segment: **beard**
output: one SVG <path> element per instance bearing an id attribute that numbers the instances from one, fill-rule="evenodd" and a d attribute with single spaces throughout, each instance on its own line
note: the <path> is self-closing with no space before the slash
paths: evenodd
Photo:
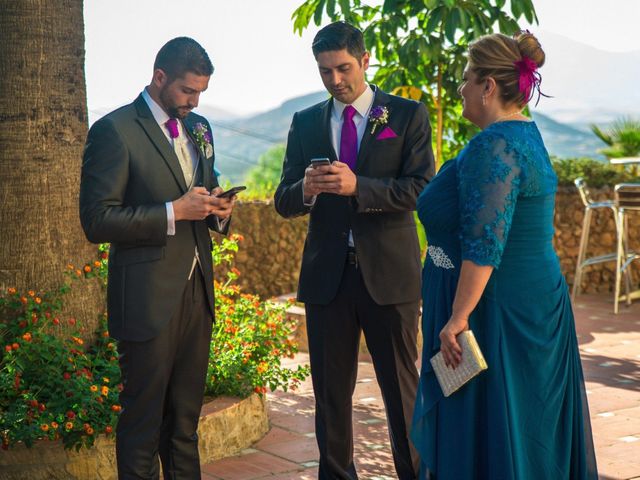
<path id="1" fill-rule="evenodd" d="M 161 102 L 163 107 L 167 113 L 171 118 L 175 118 L 182 119 L 186 118 L 192 109 L 192 108 L 187 105 L 177 106 L 173 101 L 168 93 L 166 87 L 159 91 L 159 98 Z"/>

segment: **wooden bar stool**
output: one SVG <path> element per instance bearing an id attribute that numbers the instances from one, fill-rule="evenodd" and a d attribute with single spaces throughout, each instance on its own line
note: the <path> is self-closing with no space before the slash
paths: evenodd
<path id="1" fill-rule="evenodd" d="M 615 185 L 614 192 L 614 205 L 617 211 L 617 222 L 616 277 L 614 308 L 614 314 L 618 313 L 622 275 L 624 274 L 625 278 L 625 298 L 627 306 L 631 304 L 632 296 L 636 296 L 640 291 L 631 293 L 631 280 L 630 269 L 631 263 L 635 260 L 640 259 L 640 252 L 634 252 L 629 249 L 628 235 L 628 217 L 631 212 L 640 212 L 640 184 L 628 183 Z"/>

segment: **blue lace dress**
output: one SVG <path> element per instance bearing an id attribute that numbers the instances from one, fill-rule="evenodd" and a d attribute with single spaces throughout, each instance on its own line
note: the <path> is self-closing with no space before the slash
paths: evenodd
<path id="1" fill-rule="evenodd" d="M 421 374 L 411 436 L 422 458 L 421 478 L 442 480 L 491 479 L 545 480 L 597 479 L 594 451 L 573 315 L 567 288 L 552 242 L 554 205 L 557 180 L 535 122 L 511 121 L 493 124 L 474 137 L 457 158 L 446 163 L 418 199 L 417 211 L 426 230 L 429 248 L 423 271 L 423 353 Z M 450 317 L 462 259 L 493 266 L 494 270 L 480 301 L 468 320 L 490 368 L 450 397 L 444 398 L 428 359 L 440 350 L 439 333 Z"/>

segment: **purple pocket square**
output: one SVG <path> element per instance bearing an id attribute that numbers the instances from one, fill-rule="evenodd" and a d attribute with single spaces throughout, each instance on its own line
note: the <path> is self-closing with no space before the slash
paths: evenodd
<path id="1" fill-rule="evenodd" d="M 386 139 L 395 138 L 398 136 L 391 128 L 387 126 L 381 132 L 376 138 L 378 140 L 382 140 Z"/>

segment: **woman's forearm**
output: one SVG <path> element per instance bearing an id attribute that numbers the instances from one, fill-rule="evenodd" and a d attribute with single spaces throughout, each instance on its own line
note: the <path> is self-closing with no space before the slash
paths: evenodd
<path id="1" fill-rule="evenodd" d="M 476 307 L 488 282 L 493 270 L 493 266 L 484 266 L 478 265 L 468 260 L 463 260 L 461 270 L 452 309 L 452 317 L 468 317 Z"/>

